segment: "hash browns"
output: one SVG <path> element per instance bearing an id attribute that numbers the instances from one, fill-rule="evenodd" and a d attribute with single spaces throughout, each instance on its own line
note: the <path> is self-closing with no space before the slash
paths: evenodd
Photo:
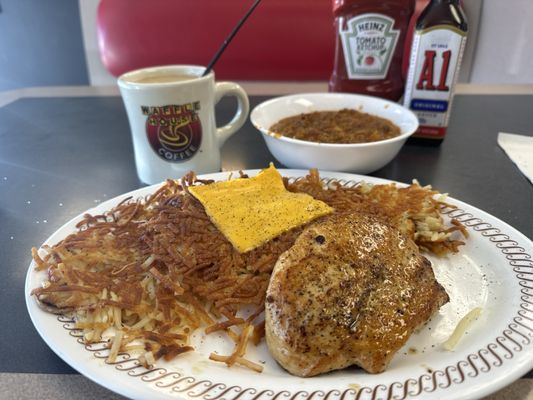
<path id="1" fill-rule="evenodd" d="M 48 278 L 43 286 L 32 291 L 39 303 L 51 311 L 71 314 L 75 319 L 77 328 L 83 330 L 85 343 L 109 341 L 109 361 L 114 361 L 121 352 L 136 353 L 147 368 L 159 359 L 170 360 L 181 354 L 194 350 L 191 344 L 191 333 L 201 327 L 206 333 L 225 332 L 235 343 L 234 351 L 228 356 L 211 354 L 210 359 L 231 365 L 238 364 L 260 372 L 263 366 L 244 358 L 248 343 L 258 344 L 264 335 L 264 299 L 271 272 L 280 254 L 290 248 L 304 227 L 293 229 L 247 253 L 239 253 L 213 225 L 200 204 L 188 191 L 189 185 L 208 184 L 212 181 L 199 180 L 191 172 L 180 181 L 169 180 L 153 194 L 143 199 L 128 198 L 103 215 L 85 215 L 77 225 L 78 231 L 51 247 L 43 246 L 41 253 L 32 248 L 32 255 L 38 270 L 47 270 Z M 464 243 L 453 236 L 455 232 L 467 236 L 465 228 L 457 221 L 445 224 L 439 210 L 445 204 L 437 192 L 416 183 L 404 188 L 393 185 L 371 185 L 362 183 L 354 187 L 347 187 L 334 182 L 325 187 L 316 170 L 311 170 L 309 175 L 294 182 L 284 179 L 287 189 L 296 192 L 305 192 L 335 208 L 337 212 L 362 211 L 385 218 L 396 225 L 423 249 L 441 255 L 456 251 Z M 242 314 L 242 308 L 252 309 L 247 315 Z"/>

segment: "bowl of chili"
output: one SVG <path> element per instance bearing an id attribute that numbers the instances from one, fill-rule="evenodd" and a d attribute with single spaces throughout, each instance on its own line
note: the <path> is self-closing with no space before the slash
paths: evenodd
<path id="1" fill-rule="evenodd" d="M 394 102 L 371 96 L 342 93 L 306 93 L 273 98 L 262 103 L 255 107 L 250 115 L 251 122 L 261 133 L 269 150 L 278 161 L 290 168 L 317 168 L 323 170 L 352 172 L 364 174 L 376 171 L 392 161 L 406 141 L 418 129 L 418 120 L 415 114 L 401 105 Z"/>

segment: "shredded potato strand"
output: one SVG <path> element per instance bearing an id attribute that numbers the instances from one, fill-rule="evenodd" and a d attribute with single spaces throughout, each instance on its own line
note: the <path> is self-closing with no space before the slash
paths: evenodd
<path id="1" fill-rule="evenodd" d="M 258 371 L 262 370 L 261 366 L 244 358 L 248 342 L 258 344 L 264 335 L 264 320 L 260 317 L 264 309 L 264 298 L 272 270 L 280 254 L 290 248 L 304 227 L 291 230 L 247 253 L 238 253 L 210 221 L 202 206 L 187 190 L 188 185 L 208 184 L 212 181 L 199 180 L 191 173 L 179 181 L 169 180 L 150 196 L 137 200 L 128 198 L 103 215 L 86 215 L 77 225 L 78 231 L 51 247 L 31 250 L 38 270 L 47 270 L 48 278 L 43 286 L 32 291 L 41 305 L 54 312 L 71 313 L 87 344 L 110 340 L 109 361 L 114 361 L 120 351 L 140 351 L 139 360 L 147 367 L 152 367 L 159 358 L 170 360 L 179 355 L 192 350 L 191 335 L 195 329 L 202 327 L 206 333 L 224 331 L 235 343 L 234 351 L 228 356 L 211 355 L 210 359 L 232 365 L 237 364 Z M 423 249 L 439 255 L 457 251 L 463 242 L 453 237 L 460 235 L 467 236 L 464 226 L 456 220 L 449 225 L 444 224 L 440 211 L 445 204 L 431 188 L 413 184 L 402 189 L 393 185 L 371 185 L 362 183 L 351 189 L 335 183 L 324 188 L 317 171 L 312 170 L 308 176 L 293 183 L 285 182 L 287 189 L 294 192 L 305 192 L 335 208 L 336 212 L 360 211 L 373 214 L 395 224 Z M 238 314 L 245 308 L 253 310 L 247 315 Z"/>

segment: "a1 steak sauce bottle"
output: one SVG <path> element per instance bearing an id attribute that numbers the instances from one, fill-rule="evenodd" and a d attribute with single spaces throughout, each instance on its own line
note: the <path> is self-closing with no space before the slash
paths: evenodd
<path id="1" fill-rule="evenodd" d="M 432 0 L 418 17 L 411 48 L 409 66 L 403 104 L 416 114 L 420 122 L 420 126 L 409 142 L 432 144 L 439 145 L 445 136 L 451 109 L 454 87 L 456 83 L 467 36 L 467 21 L 459 0 Z"/>

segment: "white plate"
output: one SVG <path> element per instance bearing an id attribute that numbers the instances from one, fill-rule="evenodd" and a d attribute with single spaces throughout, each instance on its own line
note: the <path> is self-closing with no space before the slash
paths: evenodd
<path id="1" fill-rule="evenodd" d="M 216 348 L 220 353 L 229 354 L 233 345 L 223 337 L 211 335 L 206 338 L 199 332 L 195 337 L 198 350 L 168 363 L 159 363 L 157 369 L 149 371 L 138 365 L 134 357 L 122 356 L 112 365 L 105 362 L 107 351 L 102 345 L 84 346 L 79 339 L 79 333 L 65 317 L 58 317 L 41 310 L 28 293 L 45 279 L 45 272 L 35 272 L 33 263 L 29 268 L 25 286 L 28 311 L 36 328 L 49 347 L 66 362 L 85 376 L 115 392 L 136 399 L 269 400 L 337 400 L 422 398 L 427 399 L 465 399 L 485 396 L 511 383 L 533 368 L 533 246 L 530 240 L 507 224 L 476 208 L 454 199 L 448 201 L 459 208 L 449 214 L 463 222 L 469 229 L 470 237 L 459 253 L 445 258 L 431 257 L 437 277 L 449 292 L 451 300 L 420 333 L 413 335 L 383 374 L 371 375 L 355 367 L 313 378 L 294 377 L 282 370 L 269 355 L 264 342 L 255 349 L 252 345 L 246 356 L 252 360 L 264 363 L 265 371 L 260 374 L 238 367 L 227 368 L 224 364 L 207 361 L 207 355 Z M 468 310 L 478 306 L 483 308 L 481 316 L 471 327 L 453 352 L 443 350 L 440 345 L 452 331 L 455 324 Z M 101 204 L 87 212 L 100 213 L 111 208 L 127 196 L 140 197 L 153 192 L 157 185 L 130 192 Z M 321 176 L 356 182 L 388 183 L 380 179 L 348 174 L 322 172 Z M 47 240 L 46 244 L 54 244 L 73 231 L 81 215 L 63 226 Z M 283 175 L 293 177 L 304 176 L 308 171 L 296 170 L 280 170 Z M 204 176 L 218 180 L 227 178 L 228 173 L 218 173 Z"/>

